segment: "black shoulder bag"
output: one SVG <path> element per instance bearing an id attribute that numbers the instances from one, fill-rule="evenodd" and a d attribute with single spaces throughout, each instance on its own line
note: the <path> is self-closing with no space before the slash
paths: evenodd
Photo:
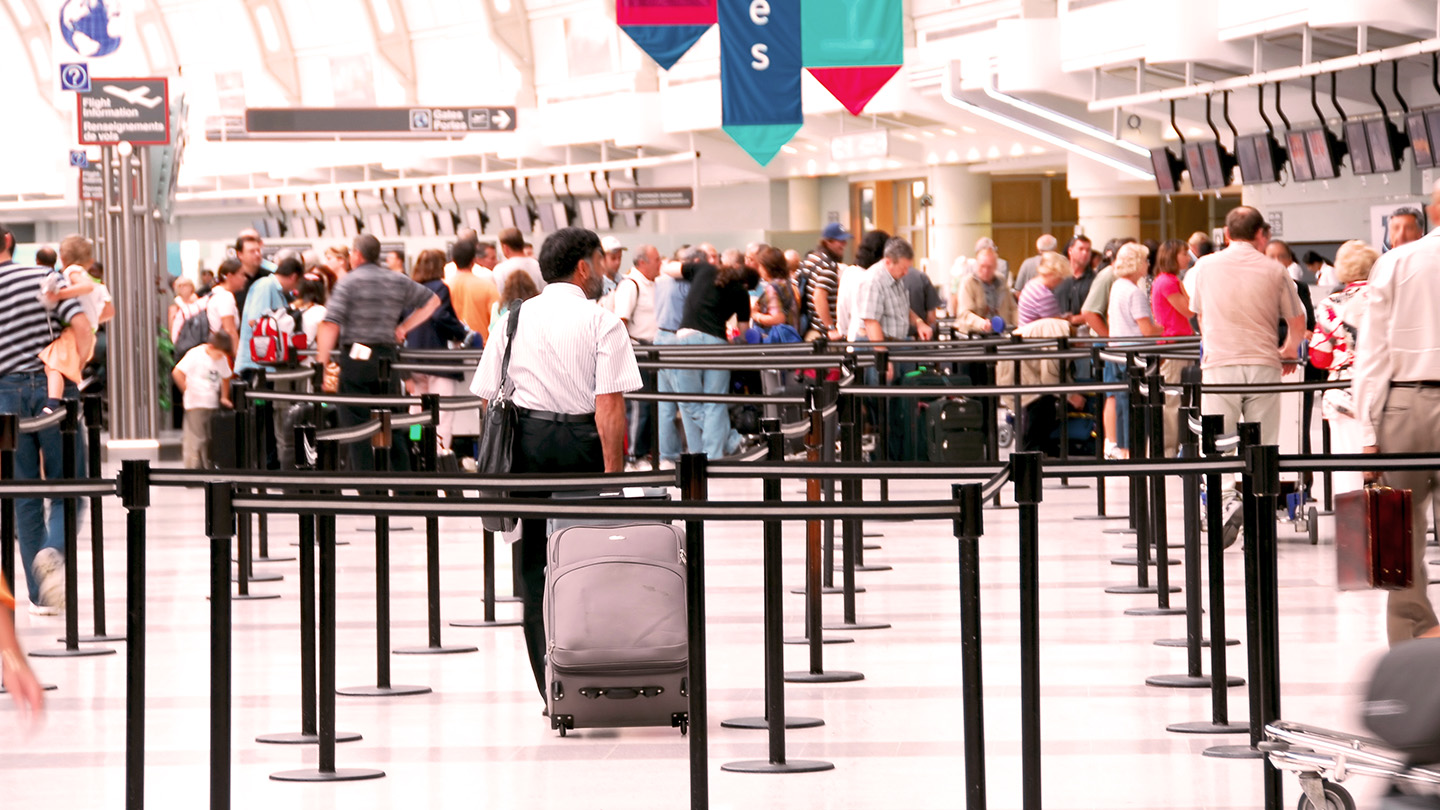
<path id="1" fill-rule="evenodd" d="M 506 329 L 506 344 L 501 363 L 500 378 L 497 393 L 489 403 L 482 423 L 477 456 L 477 471 L 484 476 L 506 475 L 512 471 L 513 458 L 518 436 L 518 413 L 511 399 L 513 387 L 508 376 L 508 368 L 519 316 L 520 301 L 512 302 Z M 485 531 L 506 532 L 515 528 L 517 518 L 487 515 L 482 521 Z M 500 497 L 504 492 L 495 490 L 480 490 L 481 497 Z"/>

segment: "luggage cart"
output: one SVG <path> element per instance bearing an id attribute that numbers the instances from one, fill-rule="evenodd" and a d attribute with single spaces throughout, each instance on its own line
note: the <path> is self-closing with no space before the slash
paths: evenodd
<path id="1" fill-rule="evenodd" d="M 1276 768 L 1296 774 L 1304 792 L 1297 806 L 1299 810 L 1355 810 L 1356 805 L 1349 792 L 1340 785 L 1353 775 L 1388 778 L 1397 797 L 1404 796 L 1409 803 L 1381 806 L 1408 807 L 1440 807 L 1440 770 L 1433 767 L 1412 767 L 1399 752 L 1382 742 L 1341 732 L 1291 722 L 1276 722 L 1266 726 L 1264 739 L 1259 746 Z"/>

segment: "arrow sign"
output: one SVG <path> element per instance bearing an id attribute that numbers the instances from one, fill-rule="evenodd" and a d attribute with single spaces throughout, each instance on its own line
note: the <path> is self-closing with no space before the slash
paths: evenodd
<path id="1" fill-rule="evenodd" d="M 502 108 L 497 108 L 492 113 L 490 117 L 494 129 L 505 131 L 513 129 L 513 117 Z"/>

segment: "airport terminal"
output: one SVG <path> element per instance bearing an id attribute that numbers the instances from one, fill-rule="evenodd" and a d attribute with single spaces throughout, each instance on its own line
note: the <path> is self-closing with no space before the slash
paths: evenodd
<path id="1" fill-rule="evenodd" d="M 1428 595 L 1440 494 L 1440 2 L 1400 0 L 0 0 L 0 76 L 6 78 L 0 208 L 0 795 L 17 807 L 96 808 L 963 808 L 967 810 L 1342 810 L 1440 807 L 1440 623 Z"/>

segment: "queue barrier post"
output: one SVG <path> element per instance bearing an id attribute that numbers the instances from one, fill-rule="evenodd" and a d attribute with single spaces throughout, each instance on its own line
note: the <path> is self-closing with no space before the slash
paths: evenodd
<path id="1" fill-rule="evenodd" d="M 877 434 L 876 450 L 880 463 L 887 463 L 892 457 L 889 450 L 890 434 L 889 426 L 892 407 L 896 407 L 888 397 L 880 397 L 877 402 L 877 412 L 875 416 L 875 427 Z M 877 376 L 877 385 L 888 385 L 889 350 L 885 348 L 877 348 L 874 353 L 875 365 Z M 879 494 L 881 502 L 889 500 L 889 480 L 881 479 L 879 483 Z M 913 415 L 914 409 L 908 401 L 901 407 L 906 407 Z"/>
<path id="2" fill-rule="evenodd" d="M 822 524 L 823 535 L 821 568 L 823 593 L 842 593 L 842 589 L 835 587 L 834 574 L 836 567 L 836 553 L 835 521 L 827 518 Z M 822 418 L 822 439 L 820 445 L 820 461 L 825 462 L 836 462 L 836 444 L 840 439 L 836 422 L 829 418 Z M 838 401 L 838 383 L 827 380 L 819 384 L 821 396 L 818 405 L 823 411 L 829 404 Z M 822 500 L 828 503 L 833 503 L 836 497 L 836 485 L 834 479 L 827 479 L 821 482 Z"/>
<path id="3" fill-rule="evenodd" d="M 1149 582 L 1149 565 L 1153 562 L 1150 549 L 1151 531 L 1148 504 L 1147 478 L 1142 472 L 1128 475 L 1129 505 L 1129 516 L 1136 535 L 1136 552 L 1133 558 L 1124 557 L 1113 559 L 1111 564 L 1119 566 L 1134 566 L 1136 570 L 1136 583 L 1132 585 L 1115 586 L 1104 589 L 1106 593 L 1120 595 L 1148 595 L 1158 593 L 1158 588 Z M 1138 459 L 1144 459 L 1146 432 L 1142 428 L 1148 409 L 1141 404 L 1141 383 L 1140 370 L 1131 363 L 1127 354 L 1126 369 L 1127 373 L 1129 421 L 1127 433 L 1131 456 Z M 1126 533 L 1131 529 L 1107 529 L 1105 533 Z M 1145 611 L 1150 609 L 1139 608 L 1131 610 Z"/>
<path id="4" fill-rule="evenodd" d="M 1169 579 L 1169 566 L 1176 561 L 1170 560 L 1167 519 L 1167 483 L 1165 473 L 1156 471 L 1142 480 L 1142 488 L 1148 485 L 1146 517 L 1148 518 L 1147 534 L 1156 567 L 1155 591 L 1157 595 L 1157 603 L 1155 608 L 1133 608 L 1125 611 L 1126 615 L 1139 616 L 1163 616 L 1184 614 L 1184 609 L 1170 606 L 1170 595 L 1173 591 Z M 1132 455 L 1154 460 L 1163 458 L 1164 438 L 1164 397 L 1163 382 L 1157 368 L 1147 378 L 1141 408 L 1144 414 L 1143 428 L 1135 431 L 1140 438 L 1138 447 L 1132 448 Z"/>
<path id="5" fill-rule="evenodd" d="M 64 540 L 64 591 L 65 597 L 63 649 L 32 650 L 29 655 L 34 657 L 86 657 L 114 654 L 115 650 L 108 648 L 80 648 L 78 604 L 78 499 L 73 496 L 62 496 L 62 513 Z M 79 451 L 78 438 L 79 401 L 67 398 L 64 402 L 64 416 L 59 426 L 62 442 L 62 479 L 75 480 L 78 476 Z"/>
<path id="6" fill-rule="evenodd" d="M 1059 395 L 1056 406 L 1059 425 L 1059 458 L 1062 464 L 1070 460 L 1070 443 L 1069 432 L 1070 418 L 1069 395 Z M 1070 360 L 1063 359 L 1058 361 L 1060 377 L 1059 385 L 1069 385 L 1073 380 Z M 1063 355 L 1071 352 L 1070 338 L 1062 336 L 1057 339 L 1056 352 Z M 1062 477 L 1056 489 L 1083 489 L 1088 487 L 1084 484 L 1072 483 L 1068 477 Z M 1023 438 L 1024 434 L 1017 431 L 1017 436 Z M 1021 379 L 1017 376 L 1017 382 Z"/>
<path id="7" fill-rule="evenodd" d="M 705 550 L 704 521 L 690 519 L 686 524 L 687 615 L 689 647 L 688 660 L 689 701 L 688 722 L 691 810 L 709 810 L 707 649 L 706 645 Z M 694 453 L 682 455 L 679 467 L 679 480 L 682 496 L 688 500 L 705 501 L 709 497 L 705 455 Z"/>
<path id="8" fill-rule="evenodd" d="M 15 552 L 17 537 L 15 503 L 13 498 L 0 499 L 0 571 L 10 592 L 15 594 Z M 19 438 L 19 416 L 13 413 L 0 413 L 0 480 L 15 480 L 15 459 Z"/>
<path id="9" fill-rule="evenodd" d="M 982 403 L 984 424 L 986 425 L 987 461 L 999 462 L 998 421 L 999 402 L 997 397 L 984 397 Z M 994 344 L 987 344 L 984 348 L 984 354 L 991 359 L 983 365 L 986 376 L 986 384 L 995 385 L 997 365 L 993 360 L 998 354 L 998 347 Z M 1002 506 L 1001 492 L 997 490 L 994 495 L 993 506 L 997 508 Z"/>
<path id="10" fill-rule="evenodd" d="M 1075 520 L 1090 521 L 1101 521 L 1127 519 L 1127 516 L 1112 516 L 1107 514 L 1107 501 L 1106 480 L 1105 476 L 1096 476 L 1096 490 L 1097 510 L 1095 514 L 1076 516 Z M 1098 398 L 1098 403 L 1094 431 L 1095 460 L 1099 462 L 1104 461 L 1104 441 L 1103 414 L 1107 396 L 1102 394 Z M 1090 347 L 1090 364 L 1092 381 L 1103 381 L 1103 361 L 1100 356 L 1099 344 L 1092 343 Z"/>
<path id="11" fill-rule="evenodd" d="M 318 679 L 317 702 L 318 762 L 316 768 L 277 772 L 270 775 L 270 780 L 288 782 L 333 782 L 366 780 L 384 777 L 385 772 L 375 769 L 337 769 L 335 763 L 336 729 L 336 552 L 336 520 L 334 516 L 316 516 L 316 531 L 319 541 Z M 317 465 L 320 470 L 333 471 L 339 467 L 339 443 L 331 440 L 317 442 Z"/>
<path id="12" fill-rule="evenodd" d="M 1138 429 L 1143 416 L 1138 395 L 1140 372 L 1133 364 L 1133 354 L 1127 352 L 1125 356 L 1123 381 L 1128 385 L 1128 426 L 1125 439 L 1133 456 L 1136 450 L 1135 444 L 1142 439 L 1136 434 L 1144 435 Z M 1142 533 L 1144 524 L 1144 515 L 1137 514 L 1140 502 L 1144 496 L 1144 489 L 1141 479 L 1131 475 L 1128 479 L 1128 491 L 1127 526 L 1120 528 L 1104 529 L 1105 534 L 1132 534 L 1138 536 Z M 1121 417 L 1117 403 L 1116 408 L 1117 424 Z M 1119 566 L 1132 564 L 1128 562 L 1116 562 Z"/>
<path id="13" fill-rule="evenodd" d="M 1259 759 L 1265 756 L 1257 747 L 1263 735 L 1264 721 L 1264 675 L 1262 669 L 1264 646 L 1261 636 L 1261 575 L 1255 539 L 1261 517 L 1257 511 L 1255 477 L 1256 469 L 1251 464 L 1250 448 L 1258 446 L 1261 439 L 1261 425 L 1257 423 L 1239 423 L 1237 427 L 1240 455 L 1246 462 L 1240 485 L 1243 520 L 1243 557 L 1245 572 L 1245 597 L 1249 716 L 1248 721 L 1249 744 L 1211 747 L 1203 751 L 1204 756 L 1229 759 Z M 1222 494 L 1219 488 L 1209 492 L 1207 484 L 1207 500 L 1222 501 Z M 1212 632 L 1212 654 L 1218 637 Z M 1212 615 L 1223 610 L 1212 605 Z M 1272 522 L 1275 518 L 1273 509 L 1267 519 Z"/>
<path id="14" fill-rule="evenodd" d="M 1279 448 L 1273 444 L 1250 448 L 1246 464 L 1252 469 L 1257 530 L 1247 540 L 1247 546 L 1254 544 L 1259 592 L 1260 636 L 1261 644 L 1259 677 L 1253 678 L 1261 682 L 1260 729 L 1280 719 L 1281 701 L 1279 658 L 1278 539 L 1275 518 L 1280 498 L 1279 463 Z M 1280 771 L 1267 756 L 1264 761 L 1265 810 L 1280 810 L 1283 803 L 1283 783 Z M 1252 745 L 1258 747 L 1261 737 L 1252 736 Z"/>
<path id="15" fill-rule="evenodd" d="M 231 803 L 231 701 L 232 697 L 231 638 L 230 546 L 235 536 L 236 521 L 232 505 L 234 485 L 220 482 L 207 482 L 206 487 L 206 534 L 210 541 L 210 764 L 210 810 L 228 810 Z"/>
<path id="16" fill-rule="evenodd" d="M 391 683 L 390 584 L 390 532 L 389 515 L 377 512 L 374 519 L 375 532 L 376 598 L 375 638 L 376 648 L 376 682 L 374 686 L 346 687 L 335 691 L 341 695 L 355 697 L 385 697 L 427 694 L 432 691 L 430 687 L 421 685 L 396 685 Z M 370 439 L 377 474 L 389 473 L 392 467 L 393 437 L 391 424 L 392 412 L 387 409 L 373 409 L 370 416 L 380 422 L 380 428 Z M 386 498 L 392 493 L 387 490 L 376 494 Z M 382 357 L 383 371 L 389 372 Z"/>
<path id="17" fill-rule="evenodd" d="M 126 740 L 125 763 L 125 810 L 142 810 L 144 802 L 145 705 L 146 683 L 145 663 L 146 651 L 146 511 L 150 504 L 149 462 L 145 460 L 124 460 L 117 483 L 117 492 L 126 511 L 127 590 L 126 597 Z"/>
<path id="18" fill-rule="evenodd" d="M 744 717 L 721 722 L 723 728 L 766 729 L 768 733 L 768 759 L 733 762 L 722 765 L 722 770 L 743 773 L 788 773 L 811 772 L 834 769 L 833 763 L 814 761 L 791 761 L 787 759 L 785 733 L 786 729 L 819 727 L 825 723 L 819 718 L 787 716 L 785 712 L 783 646 L 783 523 L 777 520 L 765 520 L 763 532 L 765 714 L 761 717 Z M 762 419 L 762 429 L 767 445 L 767 460 L 773 463 L 784 462 L 784 440 L 779 418 Z M 762 484 L 764 501 L 777 507 L 782 502 L 781 479 L 767 477 Z M 784 718 L 782 723 L 770 723 L 773 717 Z"/>
<path id="19" fill-rule="evenodd" d="M 106 629 L 106 594 L 105 583 L 103 497 L 96 495 L 89 498 L 92 568 L 92 587 L 93 635 L 80 638 L 82 642 L 110 642 L 126 640 L 126 635 L 110 635 Z M 101 435 L 103 416 L 103 404 L 100 396 L 92 394 L 82 398 L 83 415 L 87 432 L 87 469 L 89 477 L 99 477 L 102 465 L 101 454 Z"/>
<path id="20" fill-rule="evenodd" d="M 806 528 L 805 638 L 786 641 L 807 644 L 809 653 L 809 670 L 784 673 L 786 682 L 825 683 L 863 680 L 862 673 L 845 671 L 826 671 L 823 662 L 823 646 L 827 641 L 823 631 L 821 527 L 819 520 L 807 520 Z M 820 460 L 820 443 L 824 434 L 823 416 L 820 406 L 818 386 L 809 386 L 806 393 L 806 406 L 810 427 L 805 440 L 808 461 L 814 463 Z M 807 479 L 807 500 L 813 503 L 820 500 L 821 485 L 818 479 Z M 829 643 L 842 643 L 837 638 Z"/>
<path id="21" fill-rule="evenodd" d="M 966 810 L 986 810 L 986 796 L 982 635 L 979 542 L 983 532 L 983 487 L 977 483 L 952 485 L 952 490 L 959 511 L 953 529 L 959 548 L 959 566 L 964 755 L 966 787 Z"/>
<path id="22" fill-rule="evenodd" d="M 316 653 L 316 573 L 317 519 L 314 515 L 298 514 L 299 624 L 301 644 L 300 666 L 301 684 L 301 729 L 299 733 L 289 732 L 258 735 L 255 739 L 257 743 L 287 745 L 318 744 L 320 739 L 317 727 L 318 682 Z M 315 427 L 306 425 L 294 427 L 295 467 L 299 470 L 316 470 L 319 459 Z M 335 733 L 336 742 L 352 742 L 362 739 L 359 733 L 345 731 Z"/>
<path id="23" fill-rule="evenodd" d="M 428 514 L 425 518 L 426 534 L 427 624 L 427 645 L 423 647 L 410 647 L 393 650 L 395 654 L 413 655 L 418 654 L 458 654 L 478 652 L 478 647 L 467 645 L 446 646 L 442 643 L 441 629 L 440 535 L 439 516 Z M 438 429 L 439 395 L 427 394 L 422 397 L 422 407 L 431 414 L 431 423 L 421 427 L 421 464 L 424 472 L 434 473 L 438 471 Z"/>
<path id="24" fill-rule="evenodd" d="M 1039 626 L 1040 620 L 1039 593 L 1039 504 L 1043 501 L 1042 454 L 1035 452 L 1020 452 L 1010 456 L 1015 499 L 1019 507 L 1020 674 L 1022 787 L 1022 807 L 1026 810 L 1039 810 L 1042 806 L 1041 762 L 1041 715 Z"/>
<path id="25" fill-rule="evenodd" d="M 253 566 L 252 523 L 249 515 L 237 516 L 236 534 L 236 573 L 234 579 L 238 586 L 232 599 L 245 601 L 277 599 L 279 594 L 251 594 L 250 587 L 251 582 L 276 581 L 283 579 L 281 575 L 273 573 L 256 573 Z M 236 468 L 249 471 L 257 469 L 254 442 L 254 437 L 258 429 L 253 401 L 248 393 L 251 389 L 242 379 L 232 383 L 232 398 L 235 404 L 235 437 L 234 460 Z"/>

